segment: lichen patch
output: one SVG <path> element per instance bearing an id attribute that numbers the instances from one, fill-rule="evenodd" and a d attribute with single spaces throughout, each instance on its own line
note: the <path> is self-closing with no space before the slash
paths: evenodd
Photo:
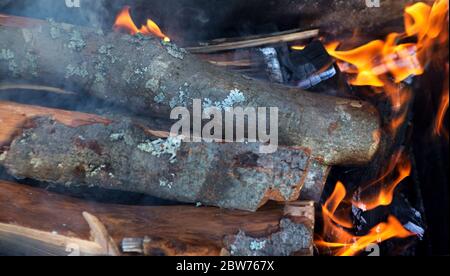
<path id="1" fill-rule="evenodd" d="M 170 137 L 166 139 L 160 139 L 152 141 L 147 141 L 138 145 L 138 149 L 144 152 L 152 154 L 154 156 L 159 157 L 163 155 L 170 155 L 169 159 L 170 163 L 175 163 L 178 150 L 180 149 L 182 140 L 180 137 Z"/>

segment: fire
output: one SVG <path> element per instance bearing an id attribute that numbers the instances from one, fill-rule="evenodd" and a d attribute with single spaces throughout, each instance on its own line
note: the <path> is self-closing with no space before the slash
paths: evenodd
<path id="1" fill-rule="evenodd" d="M 346 190 L 342 182 L 337 182 L 334 192 L 326 202 L 322 208 L 324 216 L 328 218 L 332 221 L 344 227 L 348 228 L 352 228 L 352 223 L 349 217 L 343 217 L 340 213 L 336 213 L 341 202 L 345 199 L 346 195 Z"/>
<path id="2" fill-rule="evenodd" d="M 127 32 L 132 35 L 141 34 L 146 36 L 149 35 L 153 35 L 162 39 L 166 42 L 170 42 L 170 38 L 164 34 L 156 23 L 149 18 L 146 25 L 142 25 L 140 29 L 138 29 L 130 15 L 130 7 L 126 6 L 121 10 L 116 19 L 113 29 L 117 31 L 122 30 Z"/>
<path id="3" fill-rule="evenodd" d="M 369 86 L 377 93 L 382 93 L 390 100 L 394 116 L 387 126 L 393 135 L 404 122 L 408 114 L 408 106 L 412 98 L 412 91 L 402 83 L 412 76 L 423 75 L 428 65 L 443 59 L 439 55 L 444 49 L 447 53 L 449 48 L 439 49 L 444 45 L 448 45 L 448 0 L 436 0 L 432 6 L 420 2 L 405 8 L 404 15 L 404 33 L 391 33 L 383 40 L 375 40 L 354 49 L 344 51 L 338 50 L 340 42 L 333 42 L 326 45 L 327 52 L 335 58 L 340 69 L 350 76 L 349 83 L 355 86 Z M 352 207 L 365 211 L 369 211 L 381 206 L 387 206 L 392 203 L 395 189 L 411 174 L 411 163 L 404 152 L 398 151 L 391 159 L 387 167 L 376 180 L 363 186 L 351 196 L 347 196 L 345 187 L 341 182 L 337 183 L 334 192 L 322 207 L 323 219 L 323 231 L 322 236 L 316 238 L 315 244 L 320 248 L 330 250 L 332 254 L 342 256 L 355 255 L 373 243 L 378 243 L 393 238 L 404 238 L 412 235 L 394 216 L 389 216 L 386 222 L 382 222 L 373 228 L 364 236 L 356 236 L 351 233 L 354 228 L 350 216 Z M 444 135 L 443 123 L 449 104 L 448 80 L 447 76 L 442 97 L 434 125 L 433 131 L 435 135 Z M 412 41 L 413 37 L 415 42 L 401 42 L 406 40 Z"/>
<path id="4" fill-rule="evenodd" d="M 322 207 L 323 221 L 323 233 L 321 237 L 316 237 L 315 243 L 319 248 L 331 250 L 332 254 L 340 256 L 344 256 L 355 255 L 362 250 L 366 249 L 369 245 L 382 242 L 392 238 L 404 238 L 413 235 L 401 225 L 395 217 L 389 216 L 387 222 L 380 223 L 369 231 L 367 235 L 361 236 L 352 235 L 350 232 L 354 227 L 349 214 L 352 207 L 356 207 L 364 211 L 372 210 L 380 206 L 386 206 L 391 204 L 393 199 L 395 189 L 411 172 L 411 164 L 406 155 L 402 151 L 398 151 L 391 159 L 385 171 L 381 173 L 380 177 L 367 185 L 362 189 L 353 194 L 352 199 L 347 200 L 347 192 L 342 182 L 337 182 L 333 192 Z"/>
<path id="5" fill-rule="evenodd" d="M 352 200 L 353 205 L 364 211 L 372 210 L 380 206 L 387 206 L 391 204 L 393 199 L 395 189 L 403 180 L 409 176 L 411 172 L 411 164 L 403 152 L 399 152 L 392 157 L 388 167 L 381 177 L 363 188 L 359 193 L 358 200 Z M 398 173 L 394 180 L 388 181 L 388 180 L 394 173 L 394 172 Z M 374 193 L 370 190 L 376 186 L 378 192 Z"/>
<path id="6" fill-rule="evenodd" d="M 403 124 L 407 114 L 405 110 L 411 98 L 411 91 L 400 84 L 411 76 L 418 76 L 423 74 L 428 64 L 432 62 L 436 53 L 436 47 L 448 44 L 448 31 L 447 27 L 448 13 L 448 0 L 436 0 L 432 6 L 420 2 L 406 8 L 404 14 L 404 33 L 390 33 L 385 40 L 376 40 L 351 50 L 345 51 L 338 51 L 339 42 L 333 42 L 325 46 L 328 53 L 337 59 L 339 68 L 350 76 L 349 83 L 356 86 L 370 86 L 378 92 L 382 89 L 385 94 L 390 100 L 396 116 L 388 126 L 391 133 L 395 134 L 399 126 Z M 444 96 L 439 116 L 447 109 L 445 103 L 449 99 Z M 406 38 L 415 37 L 416 42 L 400 43 Z M 438 123 L 443 121 L 438 118 Z"/>
<path id="7" fill-rule="evenodd" d="M 346 193 L 345 188 L 341 182 L 338 182 L 333 193 L 323 206 L 322 208 L 324 224 L 323 233 L 322 237 L 316 237 L 315 243 L 317 247 L 324 249 L 325 248 L 329 249 L 335 256 L 352 256 L 367 248 L 370 244 L 379 243 L 394 238 L 405 238 L 414 235 L 414 234 L 405 229 L 399 221 L 395 217 L 391 216 L 388 217 L 387 222 L 383 222 L 373 227 L 365 236 L 358 236 L 352 235 L 349 231 L 343 228 L 352 228 L 347 219 L 343 219 L 336 215 L 338 208 L 344 200 Z M 346 225 L 342 225 L 342 219 Z"/>
<path id="8" fill-rule="evenodd" d="M 347 51 L 338 51 L 339 42 L 333 42 L 326 46 L 328 53 L 339 61 L 338 64 L 343 71 L 356 76 L 349 82 L 356 86 L 365 86 L 384 87 L 387 81 L 385 78 L 387 74 L 393 77 L 395 84 L 405 80 L 410 76 L 415 76 L 423 74 L 425 66 L 431 60 L 430 56 L 434 50 L 433 46 L 442 44 L 442 42 L 448 39 L 448 33 L 444 31 L 448 10 L 448 0 L 437 0 L 432 7 L 424 3 L 420 2 L 406 8 L 404 16 L 405 20 L 405 32 L 401 34 L 399 33 L 392 33 L 387 36 L 385 40 L 376 40 L 354 49 Z M 398 44 L 401 40 L 408 37 L 416 37 L 418 42 L 412 43 L 404 43 Z"/>
<path id="9" fill-rule="evenodd" d="M 338 51 L 336 50 L 340 43 L 336 42 L 330 44 L 326 47 L 329 54 L 339 60 L 338 64 L 341 70 L 348 73 L 357 75 L 349 81 L 351 85 L 360 86 L 367 85 L 377 87 L 385 87 L 385 81 L 381 77 L 390 72 L 395 78 L 395 82 L 401 82 L 411 75 L 419 75 L 423 73 L 422 67 L 413 53 L 416 51 L 414 45 L 408 44 L 395 46 L 394 44 L 399 35 L 397 34 L 390 34 L 386 42 L 379 40 L 373 41 L 365 45 L 349 51 Z"/>
<path id="10" fill-rule="evenodd" d="M 367 235 L 358 237 L 359 236 L 353 236 L 341 229 L 337 232 L 345 233 L 345 235 L 340 235 L 346 237 L 344 240 L 339 240 L 336 242 L 327 242 L 323 240 L 316 240 L 316 246 L 321 247 L 326 247 L 332 249 L 332 250 L 336 256 L 354 256 L 359 252 L 369 247 L 371 244 L 378 243 L 394 238 L 405 238 L 413 235 L 412 233 L 405 229 L 399 221 L 393 216 L 388 216 L 387 222 L 383 222 L 377 225 L 371 229 Z"/>
<path id="11" fill-rule="evenodd" d="M 448 140 L 448 134 L 444 127 L 444 122 L 445 116 L 447 112 L 449 104 L 449 79 L 448 75 L 449 71 L 449 65 L 447 62 L 446 67 L 446 80 L 444 84 L 444 88 L 442 94 L 441 99 L 433 129 L 433 134 L 437 136 L 445 136 Z"/>

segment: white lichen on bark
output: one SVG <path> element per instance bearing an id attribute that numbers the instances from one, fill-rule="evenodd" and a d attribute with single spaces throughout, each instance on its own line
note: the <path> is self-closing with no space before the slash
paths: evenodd
<path id="1" fill-rule="evenodd" d="M 231 108 L 246 101 L 246 99 L 243 93 L 238 89 L 233 89 L 227 97 L 227 98 L 222 101 L 216 101 L 213 103 L 209 98 L 205 98 L 203 104 L 203 108 L 207 108 L 214 107 L 224 110 L 226 108 Z"/>
<path id="2" fill-rule="evenodd" d="M 169 160 L 171 164 L 172 163 L 176 162 L 176 158 L 178 150 L 181 146 L 182 139 L 179 137 L 169 137 L 166 139 L 160 139 L 152 141 L 147 141 L 138 145 L 138 149 L 144 152 L 152 154 L 154 156 L 159 157 L 166 154 L 170 156 Z"/>

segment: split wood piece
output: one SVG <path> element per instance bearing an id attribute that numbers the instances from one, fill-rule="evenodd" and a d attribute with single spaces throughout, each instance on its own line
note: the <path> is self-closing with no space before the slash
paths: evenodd
<path id="1" fill-rule="evenodd" d="M 253 38 L 243 38 L 242 40 L 232 41 L 227 41 L 211 45 L 202 46 L 194 47 L 189 47 L 185 49 L 194 54 L 204 54 L 232 50 L 273 45 L 284 43 L 288 42 L 299 41 L 316 37 L 320 34 L 318 29 L 313 29 L 315 30 L 311 30 L 296 32 L 284 32 L 280 34 L 275 33 L 275 34 Z"/>
<path id="2" fill-rule="evenodd" d="M 75 95 L 75 93 L 73 92 L 68 91 L 53 87 L 38 85 L 27 84 L 13 83 L 0 83 L 0 90 L 28 90 L 35 91 L 48 92 L 67 95 Z"/>
<path id="3" fill-rule="evenodd" d="M 16 18 L 0 17 L 0 80 L 21 80 L 79 92 L 84 91 L 99 98 L 124 105 L 133 110 L 145 114 L 153 114 L 168 119 L 172 108 L 176 106 L 192 107 L 193 99 L 201 99 L 205 104 L 214 106 L 275 107 L 279 108 L 279 142 L 284 145 L 297 146 L 310 150 L 314 158 L 322 160 L 326 165 L 363 164 L 371 160 L 378 148 L 378 140 L 374 135 L 380 127 L 379 115 L 375 108 L 368 103 L 309 93 L 296 89 L 246 78 L 239 74 L 229 72 L 201 60 L 172 44 L 151 37 L 133 36 L 116 33 L 103 34 L 95 30 L 52 22 L 32 20 L 31 28 L 27 18 Z"/>
<path id="4" fill-rule="evenodd" d="M 294 202 L 285 206 L 276 204 L 265 207 L 257 213 L 224 210 L 211 207 L 177 206 L 131 206 L 102 204 L 75 199 L 19 184 L 0 181 L 0 253 L 11 255 L 113 255 L 122 254 L 113 250 L 106 250 L 98 240 L 109 241 L 108 248 L 122 247 L 127 254 L 136 253 L 146 255 L 208 256 L 230 255 L 311 255 L 313 247 L 314 208 L 312 202 Z M 100 237 L 92 237 L 91 232 L 97 232 L 98 227 L 102 228 Z M 91 226 L 85 221 L 86 216 L 90 222 L 93 215 L 95 223 Z"/>
<path id="5" fill-rule="evenodd" d="M 9 145 L 14 137 L 21 133 L 28 119 L 38 116 L 52 115 L 53 118 L 59 122 L 68 126 L 75 127 L 97 123 L 108 125 L 112 121 L 95 115 L 70 111 L 52 109 L 36 106 L 18 104 L 2 101 L 0 101 L 0 125 L 2 126 L 0 129 L 0 147 Z"/>
<path id="6" fill-rule="evenodd" d="M 3 150 L 0 149 L 0 162 L 10 174 L 18 178 L 28 178 L 70 186 L 92 186 L 110 189 L 144 193 L 161 198 L 183 202 L 200 203 L 226 208 L 255 211 L 269 200 L 282 201 L 296 201 L 309 174 L 309 166 L 314 167 L 313 175 L 317 174 L 317 169 L 312 164 L 313 160 L 308 151 L 297 147 L 280 147 L 274 154 L 263 154 L 259 152 L 260 143 L 186 143 L 176 137 L 167 137 L 168 133 L 146 129 L 125 118 L 119 123 L 95 115 L 29 106 L 6 102 L 0 102 L 0 121 L 2 121 L 2 137 Z M 316 197 L 320 197 L 321 189 L 327 179 L 323 176 L 323 183 L 317 184 L 320 188 L 310 188 Z M 36 114 L 44 116 L 36 118 Z"/>

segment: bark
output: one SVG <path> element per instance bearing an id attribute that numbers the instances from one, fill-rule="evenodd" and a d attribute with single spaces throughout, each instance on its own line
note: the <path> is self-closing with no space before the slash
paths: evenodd
<path id="1" fill-rule="evenodd" d="M 273 154 L 260 154 L 259 143 L 187 143 L 175 137 L 167 137 L 167 132 L 148 129 L 130 119 L 124 118 L 120 121 L 113 121 L 93 115 L 0 102 L 0 120 L 4 121 L 0 142 L 4 149 L 0 153 L 0 162 L 10 174 L 18 178 L 28 178 L 70 186 L 92 186 L 111 189 L 144 193 L 161 198 L 183 202 L 199 203 L 227 208 L 254 211 L 269 200 L 282 201 L 297 200 L 311 167 L 311 174 L 315 174 L 322 169 L 312 165 L 315 161 L 307 150 L 296 147 L 281 147 Z M 323 174 L 321 184 L 309 180 L 307 195 L 318 199 L 327 176 Z"/>
<path id="2" fill-rule="evenodd" d="M 256 213 L 223 210 L 209 207 L 177 206 L 137 206 L 109 205 L 89 202 L 60 195 L 22 185 L 0 181 L 0 253 L 12 255 L 108 255 L 127 254 L 197 256 L 239 255 L 244 253 L 248 255 L 312 255 L 313 242 L 314 210 L 311 202 L 298 202 L 290 204 L 285 207 L 275 204 L 267 207 Z"/>
<path id="3" fill-rule="evenodd" d="M 373 136 L 379 127 L 379 116 L 375 108 L 368 103 L 314 94 L 290 88 L 249 79 L 241 75 L 226 71 L 199 60 L 173 44 L 162 43 L 159 39 L 113 33 L 103 34 L 89 29 L 51 22 L 42 23 L 7 17 L 0 20 L 0 46 L 2 50 L 0 58 L 0 75 L 2 80 L 18 80 L 63 87 L 70 91 L 83 91 L 97 97 L 127 106 L 137 112 L 158 115 L 167 119 L 173 106 L 182 106 L 191 107 L 193 99 L 200 99 L 213 105 L 233 104 L 245 107 L 279 107 L 279 139 L 282 144 L 302 147 L 311 151 L 313 156 L 328 165 L 345 164 L 363 164 L 371 160 L 378 147 L 378 140 Z"/>

